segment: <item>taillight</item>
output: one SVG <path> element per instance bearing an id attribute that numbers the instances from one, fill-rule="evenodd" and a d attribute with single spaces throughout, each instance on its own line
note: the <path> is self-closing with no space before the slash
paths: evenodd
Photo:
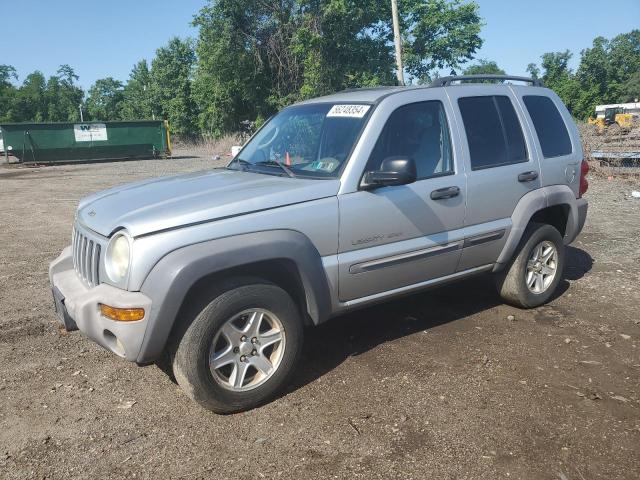
<path id="1" fill-rule="evenodd" d="M 587 190 L 589 185 L 586 177 L 589 171 L 589 165 L 586 160 L 582 160 L 581 165 L 580 181 L 579 190 L 579 198 L 582 197 Z"/>

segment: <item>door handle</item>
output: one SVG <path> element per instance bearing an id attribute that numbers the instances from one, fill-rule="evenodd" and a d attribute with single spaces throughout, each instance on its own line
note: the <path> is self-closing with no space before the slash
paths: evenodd
<path id="1" fill-rule="evenodd" d="M 518 175 L 518 181 L 521 182 L 529 182 L 534 180 L 538 178 L 538 172 L 534 171 L 527 171 L 529 172 L 525 172 Z"/>
<path id="2" fill-rule="evenodd" d="M 452 187 L 447 187 L 435 190 L 430 193 L 430 198 L 434 200 L 446 199 L 458 196 L 460 192 L 460 188 L 456 186 L 450 186 Z"/>

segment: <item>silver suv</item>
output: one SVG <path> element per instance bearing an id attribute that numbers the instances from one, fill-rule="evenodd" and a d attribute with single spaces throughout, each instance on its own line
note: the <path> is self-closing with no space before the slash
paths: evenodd
<path id="1" fill-rule="evenodd" d="M 565 258 L 564 247 L 580 233 L 586 217 L 587 170 L 576 125 L 558 96 L 535 80 L 512 77 L 484 77 L 444 77 L 428 87 L 399 87 L 350 90 L 298 103 L 273 116 L 241 149 L 226 168 L 132 183 L 83 198 L 77 211 L 72 242 L 50 266 L 50 278 L 58 317 L 68 330 L 78 329 L 108 350 L 137 364 L 166 363 L 185 393 L 210 410 L 223 414 L 248 409 L 267 401 L 286 383 L 302 352 L 304 327 L 317 325 L 350 310 L 480 273 L 492 273 L 503 300 L 521 308 L 537 307 L 550 299 L 561 279 Z"/>

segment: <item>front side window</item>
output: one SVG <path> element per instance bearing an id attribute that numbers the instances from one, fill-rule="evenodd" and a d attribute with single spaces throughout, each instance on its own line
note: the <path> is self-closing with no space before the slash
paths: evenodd
<path id="1" fill-rule="evenodd" d="M 548 158 L 571 154 L 572 150 L 571 141 L 565 124 L 560 113 L 550 97 L 529 95 L 522 98 L 533 122 L 542 150 L 544 158 Z"/>
<path id="2" fill-rule="evenodd" d="M 471 166 L 473 170 L 495 167 L 528 161 L 526 146 L 520 123 L 511 101 L 507 96 L 480 96 L 478 97 L 463 97 L 458 100 L 468 142 L 470 154 Z"/>
<path id="3" fill-rule="evenodd" d="M 261 173 L 282 174 L 282 165 L 295 176 L 318 178 L 336 178 L 350 154 L 366 121 L 371 105 L 359 104 L 311 104 L 290 107 L 282 111 L 274 117 L 253 137 L 230 164 L 229 168 L 244 169 Z"/>
<path id="4" fill-rule="evenodd" d="M 377 170 L 385 158 L 399 156 L 413 159 L 416 164 L 418 179 L 422 179 L 453 172 L 453 159 L 448 126 L 444 109 L 441 101 L 426 101 L 402 106 L 395 110 L 390 116 L 376 143 L 366 170 Z"/>

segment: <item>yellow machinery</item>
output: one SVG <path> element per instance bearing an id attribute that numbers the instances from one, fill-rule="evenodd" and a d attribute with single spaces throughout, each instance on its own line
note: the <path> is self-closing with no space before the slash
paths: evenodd
<path id="1" fill-rule="evenodd" d="M 640 118 L 640 104 L 636 103 L 629 103 L 625 104 L 600 105 L 596 107 L 596 118 L 589 118 L 588 123 L 596 125 L 601 132 L 608 126 L 616 124 L 621 128 L 627 130 L 631 129 Z"/>

